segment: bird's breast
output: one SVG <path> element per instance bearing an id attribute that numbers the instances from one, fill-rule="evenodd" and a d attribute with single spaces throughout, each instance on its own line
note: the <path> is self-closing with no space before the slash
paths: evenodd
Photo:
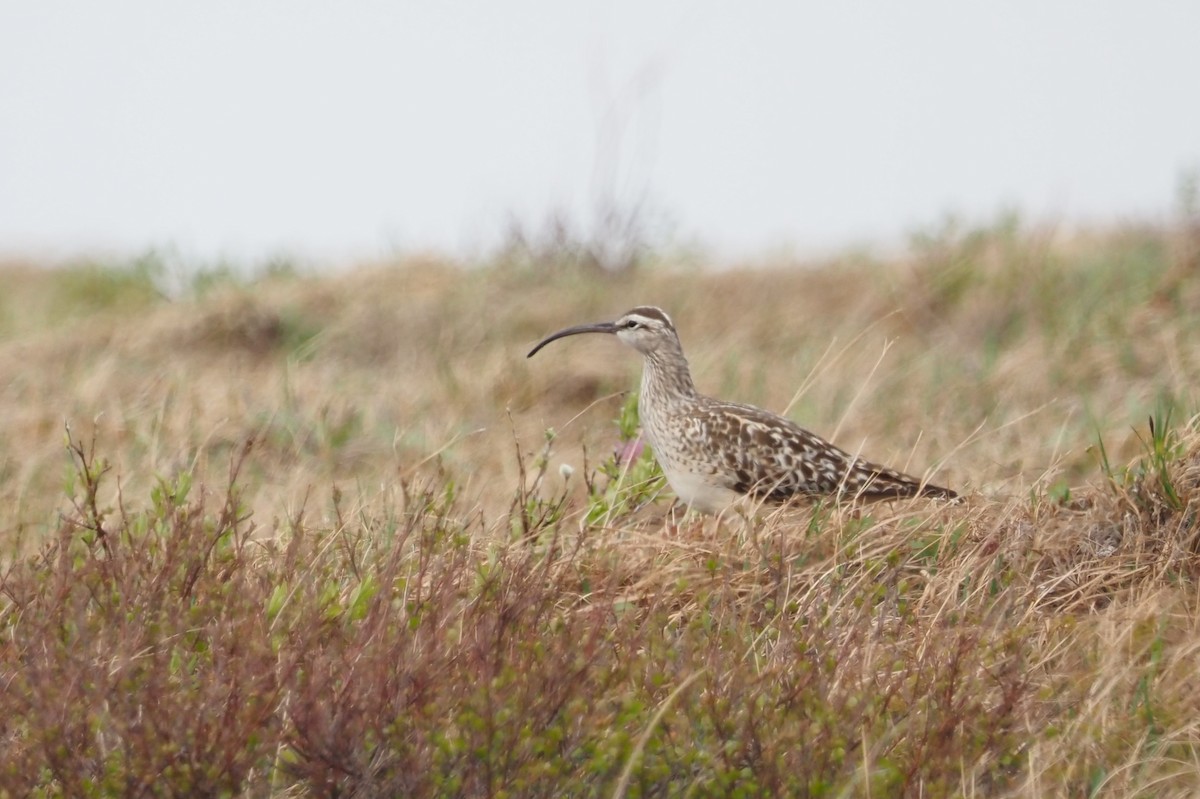
<path id="1" fill-rule="evenodd" d="M 729 481 L 711 441 L 707 440 L 707 431 L 696 414 L 684 402 L 668 406 L 652 402 L 646 403 L 643 395 L 641 407 L 645 409 L 641 416 L 643 434 L 673 491 L 684 504 L 706 513 L 718 514 L 742 497 L 729 487 Z"/>

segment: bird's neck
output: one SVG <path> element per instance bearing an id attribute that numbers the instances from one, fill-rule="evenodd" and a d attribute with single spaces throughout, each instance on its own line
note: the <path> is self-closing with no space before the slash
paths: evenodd
<path id="1" fill-rule="evenodd" d="M 648 397 L 657 397 L 661 402 L 664 398 L 667 402 L 694 399 L 696 392 L 687 362 L 680 348 L 674 350 L 658 351 L 644 355 L 644 370 L 642 379 L 641 396 L 644 403 Z"/>

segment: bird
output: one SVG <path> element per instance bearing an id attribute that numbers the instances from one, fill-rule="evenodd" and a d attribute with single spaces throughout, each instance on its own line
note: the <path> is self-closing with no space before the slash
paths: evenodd
<path id="1" fill-rule="evenodd" d="M 754 406 L 715 399 L 697 392 L 675 325 L 668 313 L 656 306 L 638 306 L 614 320 L 568 327 L 543 338 L 525 357 L 531 358 L 551 342 L 570 336 L 593 333 L 614 335 L 643 356 L 644 364 L 638 405 L 643 434 L 673 491 L 682 503 L 705 514 L 716 515 L 747 499 L 780 504 L 796 498 L 834 497 L 840 499 L 888 500 L 922 497 L 955 501 L 957 492 L 852 455 L 782 416 Z"/>

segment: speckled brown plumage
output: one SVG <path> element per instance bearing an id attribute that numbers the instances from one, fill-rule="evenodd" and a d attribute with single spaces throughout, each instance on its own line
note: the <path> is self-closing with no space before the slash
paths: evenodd
<path id="1" fill-rule="evenodd" d="M 566 328 L 546 338 L 529 353 L 530 357 L 551 341 L 570 335 L 595 332 L 613 334 L 643 354 L 645 364 L 639 401 L 643 432 L 673 489 L 683 502 L 705 512 L 718 513 L 744 496 L 778 502 L 801 496 L 833 495 L 877 500 L 922 496 L 953 500 L 956 492 L 853 456 L 785 418 L 756 407 L 716 400 L 696 392 L 673 322 L 663 310 L 644 305 L 628 312 L 616 321 Z"/>

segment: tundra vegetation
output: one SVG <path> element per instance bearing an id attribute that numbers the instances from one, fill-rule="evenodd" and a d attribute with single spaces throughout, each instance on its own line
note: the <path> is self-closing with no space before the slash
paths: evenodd
<path id="1" fill-rule="evenodd" d="M 775 260 L 704 270 L 671 253 L 643 253 L 637 267 L 609 273 L 569 254 L 514 247 L 478 265 L 410 257 L 319 276 L 278 264 L 248 276 L 220 266 L 171 275 L 164 258 L 0 268 L 0 797 L 215 796 L 802 796 L 1194 796 L 1200 794 L 1200 563 L 1200 224 L 1064 233 L 1000 222 L 977 230 L 949 224 L 915 238 L 905 256 L 845 255 L 814 264 Z M 683 514 L 636 437 L 639 358 L 605 337 L 581 338 L 527 362 L 528 347 L 548 332 L 652 302 L 674 315 L 701 391 L 778 410 L 844 447 L 960 490 L 964 503 L 802 504 L 713 520 Z"/>

